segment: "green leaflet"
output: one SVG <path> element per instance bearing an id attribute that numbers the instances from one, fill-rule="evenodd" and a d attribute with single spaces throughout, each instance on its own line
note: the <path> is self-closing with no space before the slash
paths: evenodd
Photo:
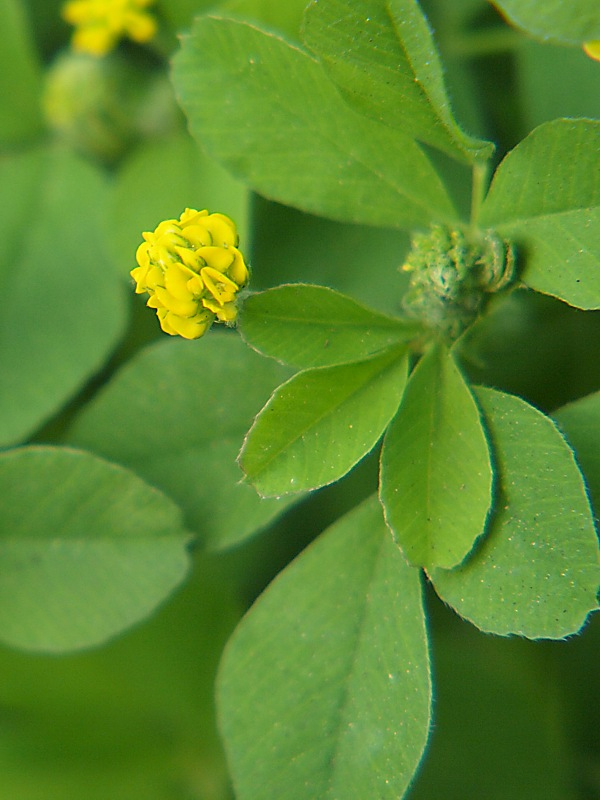
<path id="1" fill-rule="evenodd" d="M 475 541 L 483 532 L 491 502 L 492 472 L 488 447 L 477 406 L 467 385 L 446 348 L 439 343 L 425 355 L 410 376 L 401 405 L 385 436 L 381 459 L 380 494 L 388 524 L 410 563 L 430 569 L 437 566 L 451 567 L 461 562 L 472 548 Z"/>
<path id="2" fill-rule="evenodd" d="M 550 419 L 519 398 L 490 389 L 476 390 L 493 446 L 497 484 L 497 498 L 486 536 L 466 563 L 451 571 L 436 569 L 429 574 L 441 598 L 482 630 L 501 635 L 517 634 L 531 638 L 560 638 L 579 631 L 589 613 L 597 607 L 596 595 L 600 581 L 598 541 L 583 481 L 570 449 Z"/>
<path id="3" fill-rule="evenodd" d="M 240 331 L 245 341 L 261 353 L 300 368 L 330 366 L 364 359 L 392 346 L 415 337 L 421 330 L 420 324 L 412 320 L 404 320 L 388 316 L 367 308 L 349 297 L 325 287 L 302 284 L 280 286 L 248 297 L 244 303 L 239 318 Z"/>
<path id="4" fill-rule="evenodd" d="M 3 522 L 0 537 L 0 639 L 15 647 L 56 653 L 97 645 L 150 615 L 184 578 L 188 567 L 187 544 L 190 537 L 182 525 L 181 513 L 172 501 L 125 469 L 86 453 L 61 448 L 31 447 L 6 451 L 0 455 L 0 518 Z"/>
<path id="5" fill-rule="evenodd" d="M 340 96 L 318 62 L 303 51 L 248 24 L 214 16 L 198 17 L 191 34 L 184 37 L 182 50 L 174 59 L 173 79 L 195 138 L 236 176 L 266 196 L 305 210 L 344 221 L 394 227 L 416 227 L 435 219 L 453 219 L 456 212 L 435 169 L 411 136 L 389 129 L 354 112 Z"/>
<path id="6" fill-rule="evenodd" d="M 312 0 L 305 13 L 303 36 L 308 46 L 319 56 L 346 99 L 357 110 L 403 134 L 407 133 L 457 158 L 470 163 L 490 157 L 493 151 L 492 143 L 470 137 L 463 132 L 453 117 L 444 83 L 443 68 L 426 18 L 416 0 L 361 0 L 360 4 L 351 0 Z"/>
<path id="7" fill-rule="evenodd" d="M 585 309 L 600 309 L 600 171 L 598 167 L 600 156 L 600 121 L 560 119 L 540 125 L 508 154 L 498 168 L 481 212 L 480 224 L 494 228 L 518 245 L 521 278 L 525 284 L 538 291 L 555 296 L 574 306 Z"/>
<path id="8" fill-rule="evenodd" d="M 597 0 L 540 0 L 493 0 L 494 5 L 513 23 L 535 37 L 565 43 L 576 44 L 600 38 L 600 10 Z"/>
<path id="9" fill-rule="evenodd" d="M 201 544 L 212 549 L 228 547 L 250 536 L 281 513 L 292 501 L 262 500 L 251 487 L 244 484 L 235 460 L 244 436 L 254 417 L 274 387 L 289 374 L 280 365 L 256 355 L 232 333 L 212 331 L 201 343 L 169 339 L 148 348 L 130 361 L 82 412 L 69 436 L 70 443 L 90 450 L 125 465 L 175 499 L 185 511 L 187 525 L 199 535 Z"/>
<path id="10" fill-rule="evenodd" d="M 0 166 L 0 202 L 3 212 L 0 222 L 0 286 L 4 307 L 0 323 L 0 444 L 13 444 L 23 439 L 55 413 L 101 367 L 121 336 L 125 322 L 125 300 L 123 288 L 108 254 L 105 239 L 107 184 L 103 175 L 89 164 L 65 151 L 49 149 L 4 158 Z"/>
<path id="11" fill-rule="evenodd" d="M 345 800 L 394 800 L 403 797 L 419 762 L 429 733 L 430 693 L 427 645 L 418 571 L 408 567 L 385 526 L 377 499 L 373 497 L 338 521 L 276 578 L 247 614 L 227 646 L 220 670 L 217 693 L 220 722 L 238 800 L 339 798 Z"/>
<path id="12" fill-rule="evenodd" d="M 303 371 L 297 374 L 277 389 L 256 419 L 246 438 L 239 458 L 241 466 L 249 481 L 262 496 L 275 496 L 318 488 L 340 479 L 374 447 L 394 414 L 402 396 L 407 375 L 407 360 L 405 348 L 394 348 L 364 361 Z"/>
<path id="13" fill-rule="evenodd" d="M 582 470 L 593 507 L 597 518 L 600 514 L 600 392 L 596 392 L 564 406 L 553 413 L 553 417 L 575 451 L 576 458 Z"/>

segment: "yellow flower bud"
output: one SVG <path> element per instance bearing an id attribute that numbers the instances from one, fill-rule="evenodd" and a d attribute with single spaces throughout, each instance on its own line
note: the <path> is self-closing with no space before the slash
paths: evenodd
<path id="1" fill-rule="evenodd" d="M 215 320 L 233 325 L 237 316 L 236 300 L 238 293 L 248 282 L 249 272 L 241 252 L 237 249 L 238 237 L 235 223 L 223 214 L 186 209 L 177 220 L 167 220 L 160 223 L 153 232 L 143 232 L 144 242 L 137 248 L 136 259 L 138 266 L 129 273 L 136 282 L 136 293 L 149 293 L 147 305 L 156 310 L 162 330 L 171 335 L 179 335 L 187 339 L 199 338 L 207 331 Z"/>
<path id="2" fill-rule="evenodd" d="M 63 6 L 62 15 L 66 22 L 75 26 L 72 42 L 73 49 L 78 52 L 83 52 L 100 57 L 114 49 L 121 37 L 127 37 L 139 43 L 147 42 L 155 35 L 157 28 L 156 21 L 144 9 L 155 0 L 70 0 Z"/>
<path id="3" fill-rule="evenodd" d="M 584 52 L 591 58 L 595 60 L 600 61 L 600 40 L 595 40 L 584 43 L 583 48 Z"/>

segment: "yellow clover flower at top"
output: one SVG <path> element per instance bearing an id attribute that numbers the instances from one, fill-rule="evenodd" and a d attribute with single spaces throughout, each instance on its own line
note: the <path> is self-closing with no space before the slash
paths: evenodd
<path id="1" fill-rule="evenodd" d="M 74 50 L 97 56 L 102 56 L 114 49 L 121 37 L 127 37 L 139 43 L 147 42 L 155 35 L 157 28 L 156 20 L 143 9 L 152 4 L 155 0 L 71 0 L 63 6 L 62 15 L 66 22 L 76 27 L 72 40 L 72 46 Z"/>
<path id="2" fill-rule="evenodd" d="M 235 225 L 230 218 L 222 214 L 186 209 L 178 220 L 171 219 L 160 223 L 154 231 L 143 233 L 144 242 L 137 248 L 136 259 L 139 265 L 130 273 L 136 282 L 136 293 L 146 293 L 150 295 L 147 305 L 156 310 L 162 330 L 171 335 L 179 335 L 187 339 L 200 338 L 216 320 L 232 325 L 237 316 L 236 296 L 249 280 L 249 272 L 241 252 L 237 249 L 238 237 Z"/>
<path id="3" fill-rule="evenodd" d="M 585 53 L 591 58 L 595 60 L 600 61 L 600 40 L 595 40 L 584 43 L 583 48 Z"/>

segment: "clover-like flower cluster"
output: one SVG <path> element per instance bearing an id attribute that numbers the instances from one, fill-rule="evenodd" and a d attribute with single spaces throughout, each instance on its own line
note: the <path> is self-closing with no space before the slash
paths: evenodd
<path id="1" fill-rule="evenodd" d="M 71 0 L 63 6 L 62 13 L 63 19 L 76 28 L 72 38 L 72 46 L 74 50 L 100 57 L 114 49 L 121 37 L 127 37 L 138 43 L 148 42 L 155 34 L 157 29 L 156 20 L 144 10 L 155 0 Z"/>
<path id="2" fill-rule="evenodd" d="M 232 325 L 237 317 L 236 296 L 249 280 L 249 272 L 241 252 L 237 249 L 238 239 L 236 227 L 230 218 L 222 214 L 186 209 L 179 219 L 162 221 L 154 231 L 142 233 L 145 241 L 137 248 L 136 259 L 139 265 L 130 273 L 136 282 L 136 293 L 146 293 L 150 295 L 147 305 L 155 309 L 163 331 L 171 335 L 179 335 L 187 339 L 200 338 L 216 320 Z"/>

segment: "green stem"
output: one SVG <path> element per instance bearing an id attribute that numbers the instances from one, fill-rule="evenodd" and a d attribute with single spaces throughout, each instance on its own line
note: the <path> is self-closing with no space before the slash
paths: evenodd
<path id="1" fill-rule="evenodd" d="M 473 163 L 472 183 L 471 210 L 470 229 L 473 233 L 478 225 L 479 214 L 487 189 L 489 169 L 489 163 L 487 162 L 477 162 Z"/>

